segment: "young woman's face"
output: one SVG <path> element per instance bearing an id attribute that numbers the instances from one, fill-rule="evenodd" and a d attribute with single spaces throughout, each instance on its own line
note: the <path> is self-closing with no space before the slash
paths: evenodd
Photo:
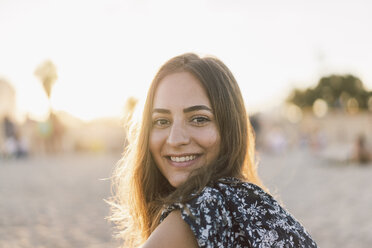
<path id="1" fill-rule="evenodd" d="M 150 138 L 150 150 L 157 166 L 165 177 L 173 187 L 177 187 L 186 181 L 192 171 L 203 166 L 207 166 L 217 158 L 220 150 L 220 136 L 210 102 L 200 82 L 191 74 L 187 72 L 181 72 L 168 75 L 162 80 L 161 80 L 155 93 L 152 112 L 152 126 Z"/>

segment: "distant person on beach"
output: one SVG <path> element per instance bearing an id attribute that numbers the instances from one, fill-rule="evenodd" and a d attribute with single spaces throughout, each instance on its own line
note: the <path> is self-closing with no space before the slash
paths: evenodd
<path id="1" fill-rule="evenodd" d="M 270 195 L 261 182 L 257 174 L 255 158 L 254 137 L 238 84 L 230 71 L 222 61 L 212 57 L 201 58 L 194 54 L 184 54 L 171 59 L 162 66 L 156 75 L 150 87 L 145 104 L 142 121 L 136 134 L 133 134 L 126 151 L 113 176 L 115 195 L 112 200 L 113 211 L 112 220 L 118 225 L 120 237 L 124 239 L 124 247 L 252 247 L 318 247 L 305 228 Z"/>
<path id="2" fill-rule="evenodd" d="M 353 158 L 356 162 L 361 164 L 365 164 L 371 161 L 372 160 L 372 156 L 370 151 L 368 150 L 366 142 L 366 139 L 364 135 L 359 135 L 356 140 L 354 149 Z"/>
<path id="3" fill-rule="evenodd" d="M 3 131 L 5 139 L 4 142 L 2 152 L 7 158 L 11 157 L 15 157 L 18 158 L 23 157 L 27 155 L 27 150 L 21 137 L 19 131 L 16 126 L 14 122 L 8 117 L 6 116 L 3 121 Z"/>

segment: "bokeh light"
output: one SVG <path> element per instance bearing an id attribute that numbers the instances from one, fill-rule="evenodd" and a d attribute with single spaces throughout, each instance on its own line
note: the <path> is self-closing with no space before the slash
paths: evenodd
<path id="1" fill-rule="evenodd" d="M 313 107 L 313 113 L 318 117 L 323 117 L 327 114 L 328 108 L 327 102 L 324 100 L 322 99 L 318 99 L 314 102 Z"/>

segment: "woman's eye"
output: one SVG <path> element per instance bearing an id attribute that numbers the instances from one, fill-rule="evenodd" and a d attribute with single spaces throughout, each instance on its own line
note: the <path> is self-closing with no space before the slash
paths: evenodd
<path id="1" fill-rule="evenodd" d="M 196 116 L 198 117 L 193 117 L 192 120 L 192 122 L 198 124 L 196 125 L 200 125 L 205 124 L 205 123 L 210 121 L 209 118 L 201 116 Z"/>
<path id="2" fill-rule="evenodd" d="M 156 119 L 155 121 L 154 119 L 153 125 L 156 126 L 160 127 L 164 127 L 168 125 L 169 125 L 170 122 L 166 119 Z"/>

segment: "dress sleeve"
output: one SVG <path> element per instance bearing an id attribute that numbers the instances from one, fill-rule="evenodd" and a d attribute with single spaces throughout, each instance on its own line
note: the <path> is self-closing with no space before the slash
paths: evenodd
<path id="1" fill-rule="evenodd" d="M 233 237 L 231 237 L 231 232 L 232 222 L 230 218 L 230 213 L 227 208 L 225 200 L 222 194 L 214 188 L 206 187 L 199 195 L 188 202 L 184 204 L 180 203 L 176 203 L 169 206 L 164 210 L 161 217 L 161 221 L 165 219 L 168 215 L 168 214 L 174 210 L 179 209 L 181 212 L 182 219 L 189 225 L 197 240 L 199 247 L 230 247 L 230 242 Z"/>

